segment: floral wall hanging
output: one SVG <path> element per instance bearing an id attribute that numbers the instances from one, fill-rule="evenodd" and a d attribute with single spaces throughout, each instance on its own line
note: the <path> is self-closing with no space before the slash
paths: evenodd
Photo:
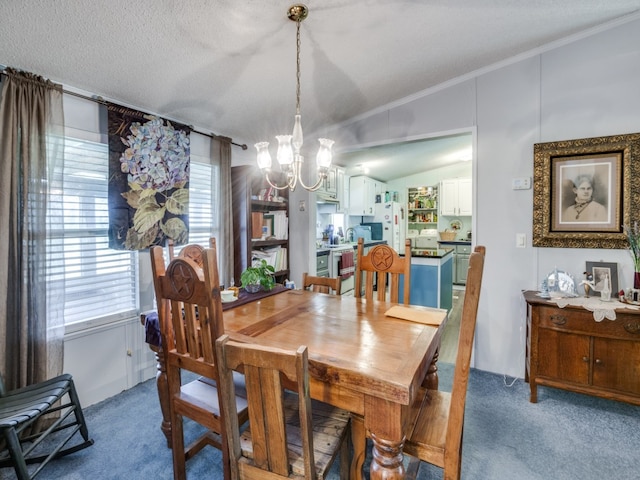
<path id="1" fill-rule="evenodd" d="M 109 246 L 114 249 L 137 250 L 145 249 L 155 245 L 164 245 L 169 237 L 177 245 L 186 244 L 188 237 L 189 180 L 190 164 L 190 129 L 155 116 L 146 114 L 113 104 L 107 104 L 108 117 L 109 166 Z"/>

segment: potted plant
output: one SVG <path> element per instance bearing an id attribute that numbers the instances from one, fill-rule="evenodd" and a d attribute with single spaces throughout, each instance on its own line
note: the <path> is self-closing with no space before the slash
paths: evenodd
<path id="1" fill-rule="evenodd" d="M 271 290 L 275 285 L 275 280 L 274 275 L 275 271 L 274 267 L 268 264 L 263 258 L 259 263 L 255 263 L 243 271 L 240 278 L 242 287 L 248 292 L 253 293 L 257 292 L 261 288 L 266 291 Z"/>
<path id="2" fill-rule="evenodd" d="M 627 238 L 629 251 L 634 263 L 634 289 L 640 289 L 640 230 L 636 221 L 633 226 L 633 227 L 625 225 L 623 227 Z"/>

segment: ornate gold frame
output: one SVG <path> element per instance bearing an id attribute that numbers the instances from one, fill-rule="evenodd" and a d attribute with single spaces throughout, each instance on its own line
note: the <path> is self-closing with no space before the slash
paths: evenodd
<path id="1" fill-rule="evenodd" d="M 533 227 L 533 236 L 532 243 L 534 247 L 587 248 L 598 248 L 621 249 L 627 247 L 627 240 L 622 225 L 631 225 L 635 222 L 640 222 L 640 133 L 629 134 L 542 143 L 534 144 Z M 570 157 L 597 157 L 603 154 L 620 157 L 620 184 L 616 186 L 620 194 L 620 202 L 615 207 L 615 218 L 620 220 L 618 225 L 613 229 L 600 230 L 596 228 L 583 231 L 555 231 L 552 216 L 553 178 L 554 161 L 564 160 Z"/>

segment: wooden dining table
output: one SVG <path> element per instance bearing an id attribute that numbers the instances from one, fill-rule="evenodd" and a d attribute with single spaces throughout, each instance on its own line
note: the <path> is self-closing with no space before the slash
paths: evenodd
<path id="1" fill-rule="evenodd" d="M 403 446 L 422 398 L 420 388 L 423 383 L 430 388 L 437 388 L 437 369 L 436 364 L 442 331 L 446 322 L 446 311 L 427 307 L 407 307 L 414 311 L 437 315 L 445 320 L 438 326 L 391 317 L 384 314 L 394 304 L 345 296 L 335 296 L 299 290 L 290 290 L 285 292 L 242 305 L 224 312 L 225 333 L 235 340 L 262 344 L 287 349 L 295 349 L 302 345 L 308 346 L 312 397 L 352 412 L 352 435 L 354 454 L 351 470 L 351 478 L 362 478 L 362 467 L 365 457 L 367 435 L 372 439 L 371 479 L 404 479 Z"/>

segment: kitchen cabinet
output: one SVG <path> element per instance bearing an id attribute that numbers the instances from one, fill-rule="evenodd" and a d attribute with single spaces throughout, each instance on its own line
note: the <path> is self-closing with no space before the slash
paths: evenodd
<path id="1" fill-rule="evenodd" d="M 407 192 L 407 197 L 408 201 L 407 208 L 407 231 L 414 230 L 418 232 L 423 229 L 437 229 L 438 215 L 438 186 L 431 186 L 429 187 L 419 187 L 409 188 Z"/>
<path id="2" fill-rule="evenodd" d="M 567 306 L 562 308 L 537 296 L 537 292 L 528 291 L 523 293 L 527 304 L 527 340 L 525 380 L 530 383 L 530 402 L 537 403 L 537 386 L 543 385 L 640 405 L 640 310 L 616 310 L 616 319 L 596 322 L 592 312 L 578 306 Z"/>
<path id="3" fill-rule="evenodd" d="M 316 258 L 316 275 L 319 277 L 329 277 L 329 250 L 318 251 Z"/>
<path id="4" fill-rule="evenodd" d="M 232 192 L 234 240 L 234 277 L 238 283 L 241 273 L 251 264 L 254 258 L 265 258 L 276 270 L 276 281 L 280 283 L 287 279 L 289 274 L 289 253 L 288 226 L 289 190 L 285 189 L 277 191 L 269 186 L 258 168 L 254 166 L 245 165 L 231 168 L 232 184 Z M 273 178 L 281 184 L 285 182 L 283 178 L 278 178 L 276 174 L 272 173 Z"/>
<path id="5" fill-rule="evenodd" d="M 463 178 L 461 179 L 446 179 L 441 181 L 440 186 L 440 214 L 446 216 L 472 216 L 472 182 L 470 178 Z"/>
<path id="6" fill-rule="evenodd" d="M 337 173 L 337 167 L 331 166 L 327 172 L 327 176 L 326 177 L 316 192 L 316 194 L 325 197 L 337 200 L 338 196 Z"/>
<path id="7" fill-rule="evenodd" d="M 360 216 L 373 216 L 375 212 L 375 203 L 376 189 L 380 188 L 380 182 L 365 176 L 352 176 L 349 180 L 349 215 Z"/>
<path id="8" fill-rule="evenodd" d="M 341 167 L 336 167 L 336 176 L 337 198 L 338 202 L 337 209 L 337 213 L 347 213 L 349 208 L 349 178 L 346 174 L 345 169 Z"/>
<path id="9" fill-rule="evenodd" d="M 466 282 L 469 264 L 469 259 L 471 251 L 471 245 L 465 245 L 455 245 L 454 258 L 454 278 L 453 283 L 462 285 L 466 284 Z"/>

